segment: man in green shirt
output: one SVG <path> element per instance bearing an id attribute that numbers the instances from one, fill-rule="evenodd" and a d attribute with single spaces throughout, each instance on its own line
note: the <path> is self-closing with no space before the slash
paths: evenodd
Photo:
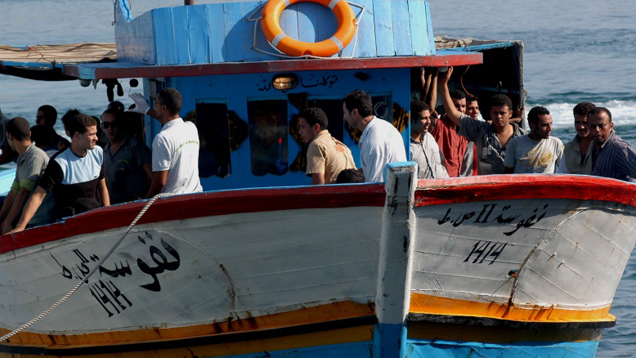
<path id="1" fill-rule="evenodd" d="M 21 117 L 17 117 L 10 120 L 7 124 L 7 141 L 13 151 L 17 152 L 19 156 L 17 160 L 16 177 L 13 183 L 11 190 L 6 198 L 0 211 L 0 222 L 2 222 L 2 230 L 5 234 L 12 229 L 16 221 L 21 215 L 25 204 L 30 196 L 37 186 L 40 177 L 48 165 L 49 158 L 47 154 L 33 143 L 30 138 L 30 129 L 28 121 Z M 52 205 L 48 202 L 42 204 L 28 224 L 33 226 L 50 222 Z"/>

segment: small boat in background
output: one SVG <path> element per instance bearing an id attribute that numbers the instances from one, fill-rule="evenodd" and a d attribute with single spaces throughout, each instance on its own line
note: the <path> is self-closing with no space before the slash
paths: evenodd
<path id="1" fill-rule="evenodd" d="M 412 76 L 423 67 L 471 66 L 452 78 L 486 104 L 492 93 L 507 93 L 515 103 L 524 103 L 521 41 L 473 42 L 434 38 L 428 4 L 423 1 L 355 0 L 356 37 L 337 54 L 327 58 L 291 58 L 272 49 L 260 26 L 262 2 L 231 2 L 155 9 L 133 20 L 127 0 L 115 0 L 117 62 L 53 64 L 61 76 L 79 79 L 84 86 L 96 81 L 143 78 L 146 99 L 151 103 L 162 88 L 173 87 L 183 93 L 183 117 L 195 121 L 201 138 L 200 173 L 205 192 L 123 204 L 93 210 L 56 223 L 0 237 L 0 328 L 6 334 L 45 311 L 44 315 L 0 343 L 0 356 L 101 357 L 475 357 L 594 357 L 603 330 L 616 324 L 609 310 L 636 238 L 636 185 L 588 176 L 506 175 L 417 181 L 414 162 L 392 163 L 387 169 L 386 183 L 307 186 L 305 149 L 298 133 L 297 113 L 302 107 L 319 106 L 329 115 L 329 133 L 349 146 L 357 159 L 359 135 L 342 120 L 342 97 L 358 87 L 373 96 L 375 116 L 394 123 L 408 149 Z M 301 1 L 283 10 L 279 20 L 283 32 L 307 44 L 327 40 L 340 28 L 329 8 Z M 147 144 L 161 130 L 160 125 L 146 117 Z M 145 205 L 151 205 L 137 223 L 129 226 Z M 84 282 L 72 295 L 66 294 L 78 282 Z"/>

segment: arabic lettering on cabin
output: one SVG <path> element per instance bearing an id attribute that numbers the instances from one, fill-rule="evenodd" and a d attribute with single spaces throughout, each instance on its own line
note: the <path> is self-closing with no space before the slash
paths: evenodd
<path id="1" fill-rule="evenodd" d="M 141 273 L 146 279 L 138 286 L 152 292 L 161 292 L 160 274 L 169 271 L 176 271 L 180 266 L 180 256 L 176 249 L 161 237 L 157 243 L 147 231 L 143 236 L 138 236 L 139 242 L 147 247 L 151 259 L 145 260 L 139 257 L 136 260 L 138 271 L 132 269 L 128 260 L 116 262 L 111 266 L 103 265 L 98 268 L 99 280 L 87 284 L 92 295 L 110 317 L 121 312 L 133 304 L 121 291 L 112 280 Z M 83 280 L 90 271 L 89 264 L 99 262 L 99 256 L 92 254 L 86 256 L 80 249 L 73 249 L 76 259 L 72 264 L 63 264 L 51 253 L 53 259 L 60 267 L 62 276 L 70 280 Z"/>
<path id="2" fill-rule="evenodd" d="M 323 87 L 328 88 L 332 88 L 334 84 L 338 82 L 339 78 L 336 73 L 330 72 L 332 73 L 311 73 L 307 75 L 301 76 L 299 81 L 300 87 L 305 88 Z M 256 83 L 256 87 L 259 92 L 268 91 L 272 89 L 272 81 L 265 76 L 261 75 L 260 76 Z M 290 88 L 286 88 L 282 89 L 283 93 L 287 92 Z"/>

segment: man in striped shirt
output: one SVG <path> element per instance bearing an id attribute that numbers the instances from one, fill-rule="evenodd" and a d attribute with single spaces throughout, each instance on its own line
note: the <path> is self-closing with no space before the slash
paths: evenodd
<path id="1" fill-rule="evenodd" d="M 589 111 L 588 118 L 588 124 L 591 136 L 594 143 L 594 147 L 592 151 L 592 175 L 612 178 L 632 182 L 636 182 L 636 153 L 632 147 L 618 136 L 613 129 L 613 125 L 611 113 L 607 108 L 601 107 L 597 107 Z"/>

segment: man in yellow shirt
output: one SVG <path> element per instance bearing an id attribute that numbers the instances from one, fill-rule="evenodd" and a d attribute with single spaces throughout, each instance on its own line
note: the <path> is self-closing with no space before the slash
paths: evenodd
<path id="1" fill-rule="evenodd" d="M 312 177 L 312 184 L 330 184 L 335 183 L 338 175 L 342 170 L 356 168 L 350 149 L 341 142 L 331 136 L 328 130 L 328 120 L 324 111 L 318 108 L 314 107 L 299 112 L 299 132 L 304 141 L 308 144 L 307 157 L 307 175 Z"/>

